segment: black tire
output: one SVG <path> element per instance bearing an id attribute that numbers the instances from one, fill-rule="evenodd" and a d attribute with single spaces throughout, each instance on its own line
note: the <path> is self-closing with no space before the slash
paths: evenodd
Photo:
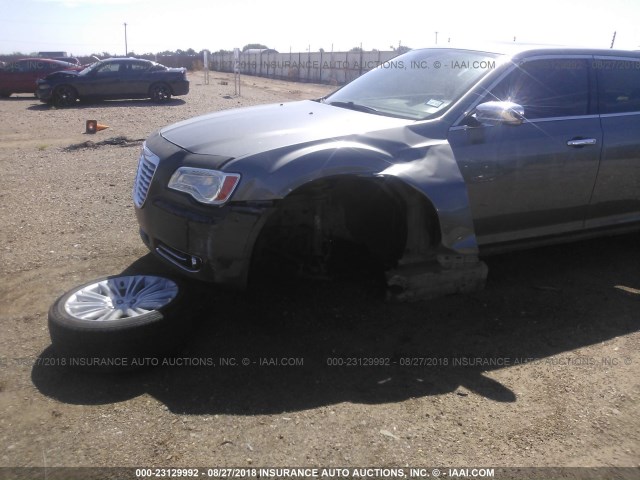
<path id="1" fill-rule="evenodd" d="M 67 365 L 94 370 L 110 371 L 162 365 L 163 360 L 178 352 L 187 339 L 191 329 L 192 318 L 184 309 L 185 284 L 179 280 L 153 275 L 121 275 L 100 278 L 74 288 L 57 299 L 50 308 L 48 316 L 49 331 L 53 347 Z M 107 316 L 109 310 L 126 315 L 117 319 L 89 319 L 88 315 L 100 315 L 104 311 Z M 126 313 L 127 302 L 121 298 L 131 298 L 131 307 L 147 313 Z M 115 306 L 116 302 L 124 303 L 120 308 L 104 306 L 103 299 Z M 101 301 L 92 302 L 95 294 Z M 105 290 L 113 293 L 104 294 Z M 172 289 L 175 285 L 175 294 Z"/>
<path id="2" fill-rule="evenodd" d="M 149 90 L 149 96 L 153 102 L 160 103 L 165 102 L 171 99 L 172 92 L 170 87 L 165 83 L 156 83 L 151 86 Z"/>
<path id="3" fill-rule="evenodd" d="M 62 85 L 55 88 L 53 92 L 52 99 L 52 103 L 57 107 L 62 108 L 72 106 L 77 102 L 78 96 L 77 91 L 72 87 L 68 85 Z"/>

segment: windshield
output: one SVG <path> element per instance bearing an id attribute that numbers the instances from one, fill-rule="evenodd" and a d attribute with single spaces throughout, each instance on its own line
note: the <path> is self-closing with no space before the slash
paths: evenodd
<path id="1" fill-rule="evenodd" d="M 397 117 L 418 120 L 433 118 L 441 115 L 486 74 L 495 68 L 497 55 L 483 52 L 447 49 L 428 49 L 413 51 L 386 62 L 375 69 L 358 78 L 322 101 L 340 107 Z"/>
<path id="2" fill-rule="evenodd" d="M 91 71 L 98 65 L 102 62 L 96 62 L 91 64 L 78 73 L 80 74 L 78 75 L 86 75 Z"/>

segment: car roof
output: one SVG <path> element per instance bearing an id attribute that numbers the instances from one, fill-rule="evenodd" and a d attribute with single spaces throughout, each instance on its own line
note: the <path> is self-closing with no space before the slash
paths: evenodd
<path id="1" fill-rule="evenodd" d="M 21 58 L 13 61 L 13 62 L 22 61 L 37 61 L 51 63 L 64 64 L 68 64 L 71 62 L 67 62 L 54 59 L 37 57 L 28 57 L 26 58 Z"/>
<path id="2" fill-rule="evenodd" d="M 132 61 L 142 62 L 155 63 L 151 61 L 146 59 L 142 59 L 130 57 L 112 57 L 105 59 L 99 61 L 105 63 L 106 63 L 118 61 L 119 62 L 134 62 Z"/>
<path id="3" fill-rule="evenodd" d="M 531 44 L 511 42 L 496 42 L 494 43 L 478 44 L 461 46 L 431 47 L 428 49 L 442 49 L 463 50 L 496 54 L 515 58 L 549 54 L 560 55 L 586 55 L 609 56 L 621 56 L 638 57 L 639 52 L 635 50 L 612 49 L 543 44 Z"/>

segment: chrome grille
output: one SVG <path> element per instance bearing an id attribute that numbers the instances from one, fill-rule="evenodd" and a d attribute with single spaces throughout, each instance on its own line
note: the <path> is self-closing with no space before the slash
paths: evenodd
<path id="1" fill-rule="evenodd" d="M 148 191 L 156 169 L 159 162 L 159 157 L 154 154 L 144 145 L 139 160 L 138 167 L 133 190 L 133 199 L 136 207 L 141 208 L 145 202 Z"/>

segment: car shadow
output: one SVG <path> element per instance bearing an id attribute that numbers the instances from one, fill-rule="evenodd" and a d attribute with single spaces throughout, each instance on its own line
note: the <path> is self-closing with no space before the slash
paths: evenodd
<path id="1" fill-rule="evenodd" d="M 378 294 L 378 284 L 370 278 L 345 278 L 329 282 L 299 280 L 271 282 L 247 292 L 234 292 L 199 283 L 190 284 L 190 300 L 185 303 L 184 314 L 198 318 L 196 331 L 182 355 L 172 360 L 174 365 L 116 374 L 94 374 L 37 362 L 32 371 L 32 381 L 42 394 L 70 404 L 102 404 L 122 401 L 146 393 L 152 395 L 175 413 L 251 415 L 303 410 L 343 402 L 378 404 L 452 392 L 465 397 L 470 391 L 497 402 L 517 402 L 517 384 L 505 385 L 489 377 L 491 371 L 527 362 L 541 362 L 541 369 L 549 357 L 640 330 L 640 318 L 636 315 L 639 297 L 617 286 L 638 287 L 637 267 L 640 263 L 639 234 L 635 234 L 488 257 L 489 281 L 484 291 L 468 295 L 455 295 L 425 302 L 402 304 L 386 303 Z M 126 273 L 166 273 L 166 268 L 148 254 L 126 269 Z M 50 346 L 41 355 L 41 360 L 54 355 Z"/>
<path id="2" fill-rule="evenodd" d="M 75 110 L 103 108 L 111 108 L 115 107 L 119 108 L 142 107 L 159 106 L 174 107 L 186 104 L 185 100 L 177 98 L 171 98 L 170 100 L 160 103 L 154 102 L 148 99 L 116 100 L 84 100 L 79 102 L 75 105 L 70 107 L 64 107 L 64 110 Z M 28 107 L 28 110 L 37 111 L 43 110 L 58 109 L 50 104 L 40 103 Z"/>

